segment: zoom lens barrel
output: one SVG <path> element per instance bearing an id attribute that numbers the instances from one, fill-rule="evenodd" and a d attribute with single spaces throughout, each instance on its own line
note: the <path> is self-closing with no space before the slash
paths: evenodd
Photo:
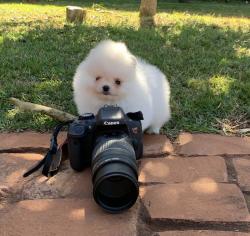
<path id="1" fill-rule="evenodd" d="M 97 143 L 92 154 L 92 170 L 93 192 L 95 201 L 105 210 L 112 213 L 117 213 L 130 208 L 136 201 L 139 193 L 139 189 L 137 167 L 135 152 L 127 137 L 117 138 L 108 137 L 110 138 L 101 137 Z"/>

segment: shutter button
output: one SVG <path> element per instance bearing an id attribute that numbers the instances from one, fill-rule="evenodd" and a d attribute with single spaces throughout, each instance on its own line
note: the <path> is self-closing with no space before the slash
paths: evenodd
<path id="1" fill-rule="evenodd" d="M 84 113 L 83 115 L 79 116 L 79 120 L 87 120 L 94 119 L 94 114 L 92 113 Z"/>

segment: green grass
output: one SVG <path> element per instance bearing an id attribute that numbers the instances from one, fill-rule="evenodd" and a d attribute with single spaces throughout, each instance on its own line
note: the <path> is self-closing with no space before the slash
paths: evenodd
<path id="1" fill-rule="evenodd" d="M 31 129 L 40 131 L 49 130 L 56 124 L 53 120 L 43 115 L 21 112 L 8 103 L 8 98 L 12 96 L 25 100 L 58 108 L 73 113 L 77 113 L 73 102 L 71 84 L 75 68 L 95 44 L 101 40 L 109 38 L 125 41 L 132 52 L 156 65 L 165 73 L 171 84 L 171 105 L 173 114 L 172 119 L 163 130 L 172 137 L 180 131 L 205 132 L 220 132 L 220 121 L 236 125 L 249 125 L 250 109 L 250 6 L 242 4 L 199 3 L 182 4 L 163 1 L 159 2 L 159 12 L 156 18 L 158 25 L 155 29 L 143 29 L 139 28 L 138 5 L 135 1 L 107 1 L 108 3 L 86 1 L 57 1 L 44 1 L 36 5 L 22 4 L 6 1 L 0 1 L 0 131 L 7 131 Z M 80 5 L 87 9 L 87 18 L 86 23 L 80 26 L 65 24 L 65 5 Z"/>

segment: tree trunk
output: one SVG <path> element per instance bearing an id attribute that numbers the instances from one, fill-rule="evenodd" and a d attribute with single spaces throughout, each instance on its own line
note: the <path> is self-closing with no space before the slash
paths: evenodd
<path id="1" fill-rule="evenodd" d="M 153 26 L 155 25 L 155 21 L 154 17 L 156 13 L 157 9 L 157 0 L 141 0 L 140 9 L 140 23 L 142 27 L 147 26 Z"/>
<path id="2" fill-rule="evenodd" d="M 86 15 L 86 11 L 83 8 L 75 6 L 67 6 L 66 11 L 66 20 L 69 22 L 73 23 L 77 23 L 81 24 L 83 21 Z"/>

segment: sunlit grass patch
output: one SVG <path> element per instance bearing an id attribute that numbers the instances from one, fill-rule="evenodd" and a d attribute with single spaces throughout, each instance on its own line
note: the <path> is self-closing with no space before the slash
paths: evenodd
<path id="1" fill-rule="evenodd" d="M 94 4 L 90 1 L 82 1 L 78 0 L 73 2 L 63 1 L 40 1 L 40 4 L 0 3 L 0 130 L 20 130 L 29 129 L 44 130 L 51 129 L 55 123 L 52 119 L 40 114 L 25 113 L 14 109 L 8 102 L 8 98 L 12 96 L 28 101 L 39 103 L 54 107 L 76 114 L 76 109 L 73 102 L 71 85 L 73 75 L 77 65 L 100 40 L 109 38 L 124 41 L 133 53 L 156 65 L 166 74 L 171 86 L 171 94 L 172 120 L 164 127 L 164 131 L 170 135 L 175 136 L 179 131 L 220 132 L 219 120 L 237 121 L 241 116 L 240 123 L 250 119 L 250 62 L 249 58 L 250 42 L 250 6 L 238 4 L 196 3 L 186 4 L 159 2 L 159 13 L 155 16 L 158 26 L 154 29 L 141 29 L 139 25 L 138 2 L 130 0 L 126 1 L 98 1 Z M 87 11 L 87 18 L 81 26 L 65 23 L 65 5 L 74 4 L 84 7 Z"/>

